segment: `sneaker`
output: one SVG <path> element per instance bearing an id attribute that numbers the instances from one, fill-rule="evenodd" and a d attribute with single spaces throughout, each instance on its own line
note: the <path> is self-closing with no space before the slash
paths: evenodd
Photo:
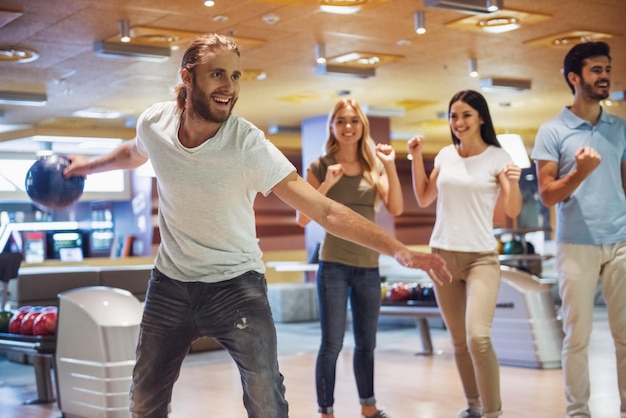
<path id="1" fill-rule="evenodd" d="M 482 412 L 480 408 L 473 407 L 469 407 L 459 412 L 456 416 L 456 418 L 481 418 L 482 416 Z"/>
<path id="2" fill-rule="evenodd" d="M 377 412 L 370 416 L 364 416 L 363 414 L 362 418 L 391 418 L 390 415 L 389 415 L 382 410 L 378 410 Z"/>

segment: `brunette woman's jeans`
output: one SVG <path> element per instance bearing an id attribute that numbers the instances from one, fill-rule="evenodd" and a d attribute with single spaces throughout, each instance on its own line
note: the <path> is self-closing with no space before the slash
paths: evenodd
<path id="1" fill-rule="evenodd" d="M 321 344 L 318 354 L 316 366 L 316 383 L 319 412 L 331 414 L 333 410 L 337 359 L 343 345 L 343 341 L 346 330 L 347 312 L 347 301 L 350 300 L 355 344 L 353 359 L 353 368 L 361 405 L 376 405 L 373 384 L 374 370 L 374 354 L 381 298 L 380 276 L 378 268 L 358 268 L 336 263 L 320 261 L 317 277 L 321 327 Z"/>
<path id="2" fill-rule="evenodd" d="M 501 406 L 499 364 L 491 340 L 491 331 L 501 279 L 500 265 L 497 252 L 463 252 L 449 251 L 433 248 L 432 252 L 438 254 L 446 261 L 446 265 L 453 277 L 452 283 L 434 286 L 437 301 L 453 344 L 456 363 L 468 404 L 473 406 L 482 401 L 483 415 L 488 418 L 502 415 Z"/>
<path id="3" fill-rule="evenodd" d="M 249 418 L 288 418 L 288 405 L 284 397 L 285 389 L 278 365 L 276 333 L 267 297 L 266 282 L 262 273 L 250 272 L 233 279 L 217 283 L 183 282 L 171 279 L 154 269 L 149 283 L 144 312 L 141 324 L 131 391 L 131 410 L 133 417 L 150 418 L 167 418 L 174 383 L 178 378 L 181 366 L 193 341 L 200 336 L 214 337 L 230 354 L 238 366 L 243 388 L 243 401 Z M 207 411 L 207 416 L 220 416 L 220 411 Z"/>

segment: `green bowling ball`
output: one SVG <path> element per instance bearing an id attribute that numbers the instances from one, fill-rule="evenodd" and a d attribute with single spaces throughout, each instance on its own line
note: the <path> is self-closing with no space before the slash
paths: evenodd
<path id="1" fill-rule="evenodd" d="M 524 254 L 524 247 L 522 243 L 518 240 L 512 240 L 505 243 L 503 248 L 504 254 L 510 255 L 523 254 Z"/>
<path id="2" fill-rule="evenodd" d="M 0 311 L 0 333 L 8 333 L 9 322 L 11 318 L 13 315 L 13 313 L 9 311 Z"/>

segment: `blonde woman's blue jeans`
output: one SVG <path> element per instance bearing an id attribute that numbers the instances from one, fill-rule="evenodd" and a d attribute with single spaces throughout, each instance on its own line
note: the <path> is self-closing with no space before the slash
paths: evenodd
<path id="1" fill-rule="evenodd" d="M 376 405 L 374 393 L 374 352 L 376 345 L 376 337 L 381 299 L 381 282 L 378 268 L 361 268 L 335 263 L 320 261 L 317 279 L 322 337 L 316 364 L 316 383 L 319 412 L 329 414 L 333 413 L 337 358 L 343 346 L 347 320 L 347 304 L 349 299 L 351 310 L 355 345 L 353 357 L 353 367 L 359 398 L 361 405 Z"/>

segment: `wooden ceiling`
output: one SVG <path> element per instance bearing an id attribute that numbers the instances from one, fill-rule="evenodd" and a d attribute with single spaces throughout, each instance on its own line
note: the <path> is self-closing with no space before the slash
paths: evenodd
<path id="1" fill-rule="evenodd" d="M 504 0 L 505 11 L 532 12 L 545 16 L 538 21 L 522 22 L 522 28 L 498 35 L 461 27 L 457 21 L 472 16 L 455 11 L 423 6 L 422 0 L 370 0 L 356 14 L 342 15 L 321 12 L 318 0 L 215 0 L 215 7 L 205 7 L 200 0 L 48 0 L 44 1 L 4 0 L 0 3 L 0 48 L 19 47 L 37 52 L 40 58 L 24 64 L 0 60 L 0 90 L 48 93 L 48 104 L 42 107 L 0 105 L 0 152 L 14 148 L 28 149 L 27 140 L 15 141 L 34 134 L 116 136 L 125 139 L 133 137 L 133 121 L 152 102 L 171 99 L 170 88 L 175 84 L 186 33 L 220 32 L 241 39 L 244 69 L 266 73 L 265 79 L 243 81 L 235 112 L 267 131 L 271 125 L 297 128 L 305 118 L 326 114 L 345 92 L 371 108 L 404 110 L 404 116 L 391 118 L 392 138 L 405 138 L 416 133 L 424 134 L 433 151 L 450 142 L 445 114 L 450 97 L 460 89 L 479 89 L 479 78 L 496 77 L 531 79 L 530 91 L 509 93 L 486 93 L 498 132 L 520 132 L 529 148 L 539 125 L 573 100 L 560 72 L 563 56 L 571 45 L 557 47 L 541 41 L 577 31 L 605 34 L 612 49 L 613 63 L 612 91 L 626 90 L 626 39 L 625 35 L 626 7 L 624 0 L 554 0 L 546 1 Z M 178 33 L 180 48 L 164 63 L 149 63 L 127 58 L 100 57 L 94 53 L 94 43 L 119 36 L 119 20 L 128 19 L 135 33 Z M 315 47 L 322 42 L 329 57 L 355 51 L 391 54 L 402 58 L 377 67 L 374 78 L 353 78 L 315 74 Z M 107 120 L 76 118 L 72 113 L 84 109 L 120 110 L 121 118 Z M 292 133 L 268 136 L 286 151 L 299 150 L 300 136 Z M 427 31 L 423 36 L 414 33 L 414 12 L 424 11 Z M 475 57 L 481 77 L 470 78 L 468 68 L 469 57 Z M 626 101 L 608 111 L 626 117 Z M 401 140 L 392 141 L 400 151 L 406 146 Z"/>

